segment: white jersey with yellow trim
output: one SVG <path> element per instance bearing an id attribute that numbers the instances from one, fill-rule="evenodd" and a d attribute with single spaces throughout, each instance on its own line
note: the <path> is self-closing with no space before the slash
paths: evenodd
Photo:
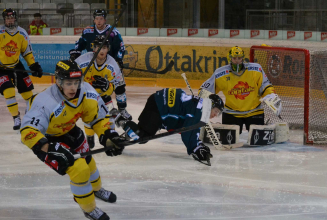
<path id="1" fill-rule="evenodd" d="M 98 94 L 90 84 L 83 82 L 80 88 L 79 93 L 76 98 L 68 101 L 62 94 L 57 85 L 55 84 L 39 94 L 30 99 L 30 106 L 22 121 L 21 130 L 20 128 L 22 142 L 30 148 L 31 148 L 42 138 L 46 135 L 55 136 L 61 136 L 69 132 L 76 124 L 76 123 L 80 117 L 83 122 L 90 124 L 99 137 L 110 127 L 109 117 L 109 113 L 103 101 Z"/>
<path id="2" fill-rule="evenodd" d="M 35 62 L 29 36 L 25 30 L 19 26 L 17 27 L 15 31 L 11 32 L 8 32 L 8 29 L 3 25 L 1 26 L 0 27 L 0 57 L 1 65 L 11 68 L 13 68 L 19 61 L 19 57 L 21 54 L 26 61 L 28 65 L 29 66 Z"/>
<path id="3" fill-rule="evenodd" d="M 267 77 L 260 64 L 254 63 L 244 63 L 245 67 L 245 70 L 243 74 L 239 76 L 231 72 L 231 65 L 227 65 L 219 68 L 215 71 L 211 77 L 201 85 L 201 89 L 217 94 L 221 91 L 223 92 L 226 98 L 224 112 L 230 114 L 232 114 L 236 117 L 249 117 L 254 115 L 263 114 L 263 108 L 261 104 L 260 98 L 275 92 L 274 88 Z"/>

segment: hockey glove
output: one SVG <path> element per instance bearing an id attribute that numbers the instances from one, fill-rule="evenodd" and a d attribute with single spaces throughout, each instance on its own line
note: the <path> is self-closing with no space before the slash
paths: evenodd
<path id="1" fill-rule="evenodd" d="M 211 153 L 210 152 L 210 148 L 205 145 L 202 143 L 200 143 L 193 151 L 193 153 L 191 154 L 194 159 L 198 161 L 209 161 L 207 160 L 213 157 Z"/>
<path id="2" fill-rule="evenodd" d="M 282 104 L 281 100 L 278 96 L 277 94 L 273 93 L 271 94 L 269 94 L 262 98 L 262 101 L 265 102 L 268 107 L 278 116 L 279 116 L 282 110 Z"/>
<path id="3" fill-rule="evenodd" d="M 81 54 L 81 51 L 79 51 L 75 49 L 71 49 L 69 52 L 70 56 L 70 60 L 73 61 L 78 58 Z"/>
<path id="4" fill-rule="evenodd" d="M 100 76 L 95 75 L 95 76 L 92 77 L 96 80 L 92 82 L 92 86 L 97 89 L 101 89 L 102 92 L 106 92 L 108 89 L 110 85 L 110 81 L 109 83 L 108 79 L 104 78 Z"/>
<path id="5" fill-rule="evenodd" d="M 35 62 L 35 63 L 29 66 L 29 68 L 31 71 L 35 71 L 32 73 L 32 77 L 33 76 L 41 78 L 43 74 L 43 71 L 41 67 L 38 62 Z"/>
<path id="6" fill-rule="evenodd" d="M 125 139 L 120 137 L 116 131 L 111 129 L 107 129 L 104 134 L 100 135 L 99 141 L 101 145 L 109 149 L 106 151 L 107 156 L 114 156 L 121 155 L 123 150 L 124 150 L 124 146 L 118 144 L 122 142 L 126 140 Z"/>
<path id="7" fill-rule="evenodd" d="M 222 112 L 224 108 L 224 103 L 222 99 L 217 95 L 215 94 L 211 94 L 210 96 L 209 94 L 209 99 L 211 99 L 212 103 L 212 108 L 216 107 L 217 108 Z"/>
<path id="8" fill-rule="evenodd" d="M 74 161 L 75 161 L 74 157 L 68 146 L 63 143 L 57 142 L 52 142 L 50 143 L 49 144 L 48 151 L 45 158 L 45 163 L 54 170 L 61 175 L 65 175 L 66 173 L 67 168 L 74 165 Z"/>

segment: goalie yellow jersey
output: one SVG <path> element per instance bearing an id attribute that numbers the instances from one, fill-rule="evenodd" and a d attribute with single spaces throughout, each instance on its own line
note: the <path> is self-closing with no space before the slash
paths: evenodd
<path id="1" fill-rule="evenodd" d="M 231 65 L 227 65 L 217 69 L 211 77 L 201 85 L 201 89 L 217 94 L 222 91 L 226 98 L 224 112 L 230 114 L 232 114 L 236 117 L 248 117 L 264 113 L 263 108 L 261 104 L 260 98 L 272 93 L 275 93 L 273 86 L 270 82 L 262 68 L 260 64 L 254 63 L 245 63 L 245 70 L 242 75 L 238 76 L 231 72 Z"/>
<path id="2" fill-rule="evenodd" d="M 2 66 L 7 66 L 5 67 L 13 68 L 19 61 L 19 57 L 21 54 L 26 61 L 29 67 L 32 63 L 36 63 L 33 55 L 29 37 L 26 31 L 22 28 L 18 26 L 14 32 L 9 32 L 7 31 L 5 26 L 0 26 L 0 61 Z"/>
<path id="3" fill-rule="evenodd" d="M 125 82 L 118 65 L 114 58 L 107 54 L 107 58 L 105 62 L 99 67 L 95 61 L 93 63 L 86 74 L 85 73 L 84 81 L 87 82 L 92 85 L 92 83 L 94 80 L 93 76 L 97 75 L 107 79 L 111 83 L 107 91 L 105 92 L 101 91 L 101 89 L 96 89 L 97 92 L 102 96 L 106 95 L 111 96 L 113 92 L 117 87 L 125 84 Z M 82 55 L 75 60 L 75 62 L 81 67 L 83 74 L 93 57 L 94 53 L 95 52 L 89 52 Z"/>
<path id="4" fill-rule="evenodd" d="M 21 134 L 21 141 L 30 148 L 31 148 L 42 138 L 46 136 L 61 136 L 69 132 L 75 126 L 80 117 L 84 123 L 90 124 L 99 137 L 110 127 L 109 117 L 109 113 L 104 103 L 92 86 L 87 83 L 83 82 L 80 89 L 79 93 L 76 98 L 68 101 L 61 93 L 56 84 L 54 84 L 44 91 L 30 99 L 29 105 L 29 109 L 23 118 L 22 125 L 20 130 Z"/>

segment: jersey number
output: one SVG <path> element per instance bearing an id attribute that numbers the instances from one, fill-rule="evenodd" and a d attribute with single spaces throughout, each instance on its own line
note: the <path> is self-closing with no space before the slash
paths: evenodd
<path id="1" fill-rule="evenodd" d="M 107 109 L 104 105 L 101 105 L 101 108 L 103 108 L 107 115 L 109 113 Z"/>
<path id="2" fill-rule="evenodd" d="M 31 122 L 29 123 L 33 125 L 35 121 L 35 126 L 39 126 L 38 125 L 40 121 L 40 119 L 35 119 L 37 118 L 33 117 Z"/>

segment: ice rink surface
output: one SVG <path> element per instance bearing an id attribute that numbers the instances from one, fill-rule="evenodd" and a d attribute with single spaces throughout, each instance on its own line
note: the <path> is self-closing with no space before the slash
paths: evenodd
<path id="1" fill-rule="evenodd" d="M 128 146 L 120 157 L 108 157 L 103 153 L 94 156 L 105 188 L 114 192 L 118 198 L 116 204 L 110 204 L 97 200 L 97 206 L 107 213 L 111 219 L 130 220 L 201 220 L 224 219 L 256 219 L 279 220 L 294 219 L 298 220 L 317 219 L 327 219 L 327 152 L 325 147 L 302 146 L 301 138 L 295 138 L 285 144 L 278 144 L 262 147 L 246 147 L 225 151 L 219 151 L 210 146 L 213 155 L 211 168 L 201 164 L 188 155 L 179 134 L 149 142 L 143 145 Z M 4 97 L 0 98 L 0 220 L 55 220 L 68 219 L 75 220 L 86 219 L 78 205 L 74 202 L 70 189 L 68 176 L 60 176 L 45 165 L 24 145 L 20 141 L 20 134 L 12 130 L 13 121 L 6 107 Z M 149 95 L 160 88 L 127 87 L 128 109 L 135 121 L 142 110 Z M 19 109 L 24 112 L 25 104 L 22 98 L 18 95 Z M 36 86 L 35 93 L 43 90 L 46 86 Z M 246 141 L 247 132 L 241 135 L 242 141 Z M 101 146 L 97 142 L 96 149 Z M 82 126 L 81 120 L 77 125 Z"/>

